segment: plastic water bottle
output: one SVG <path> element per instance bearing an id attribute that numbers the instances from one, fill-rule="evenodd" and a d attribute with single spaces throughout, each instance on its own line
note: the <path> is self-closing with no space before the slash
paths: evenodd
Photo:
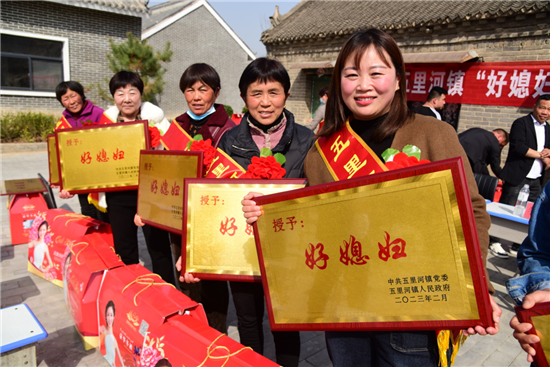
<path id="1" fill-rule="evenodd" d="M 529 185 L 525 184 L 523 188 L 520 190 L 514 210 L 514 215 L 521 217 L 523 217 L 524 213 L 525 213 L 529 196 L 530 192 Z"/>

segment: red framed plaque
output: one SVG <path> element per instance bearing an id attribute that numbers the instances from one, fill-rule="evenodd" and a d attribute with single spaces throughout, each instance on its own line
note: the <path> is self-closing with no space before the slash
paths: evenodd
<path id="1" fill-rule="evenodd" d="M 515 307 L 515 311 L 520 322 L 532 324 L 534 326 L 527 333 L 532 334 L 539 336 L 541 342 L 531 345 L 535 349 L 536 353 L 534 357 L 534 361 L 537 367 L 550 367 L 550 302 L 546 302 L 544 303 L 537 304 L 530 309 L 524 309 L 521 307 Z"/>
<path id="2" fill-rule="evenodd" d="M 138 121 L 86 126 L 74 128 L 60 129 L 55 132 L 58 165 L 60 173 L 60 188 L 69 191 L 73 194 L 84 193 L 128 190 L 137 189 L 138 185 L 138 174 L 140 150 L 150 149 L 148 125 L 147 120 Z"/>
<path id="3" fill-rule="evenodd" d="M 47 135 L 48 162 L 49 170 L 49 183 L 52 185 L 60 185 L 60 176 L 58 162 L 57 147 L 56 143 L 55 134 Z"/>
<path id="4" fill-rule="evenodd" d="M 202 177 L 204 173 L 203 156 L 203 151 L 149 150 L 141 150 L 140 155 L 138 197 L 137 214 L 141 216 L 143 222 L 150 225 L 182 235 L 182 217 L 184 201 L 184 179 Z"/>
<path id="5" fill-rule="evenodd" d="M 271 326 L 273 330 L 403 330 L 460 329 L 480 325 L 486 327 L 493 325 L 491 307 L 467 183 L 461 158 L 456 158 L 433 163 L 261 197 L 255 200 L 262 208 L 262 215 L 253 226 Z"/>
<path id="6" fill-rule="evenodd" d="M 305 185 L 305 179 L 284 179 L 272 180 L 250 179 L 208 179 L 185 179 L 185 190 L 182 244 L 182 273 L 189 272 L 201 279 L 230 280 L 253 282 L 260 282 L 260 271 L 253 234 L 252 226 L 248 225 L 243 215 L 241 201 L 245 195 L 252 191 L 269 194 L 301 188 Z"/>

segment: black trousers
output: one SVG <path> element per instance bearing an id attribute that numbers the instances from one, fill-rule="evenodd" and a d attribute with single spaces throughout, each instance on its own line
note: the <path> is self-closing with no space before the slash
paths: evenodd
<path id="1" fill-rule="evenodd" d="M 176 271 L 176 275 L 178 284 L 182 292 L 194 301 L 203 305 L 208 321 L 210 326 L 222 333 L 227 334 L 227 314 L 229 302 L 229 293 L 228 286 L 226 281 L 207 280 L 202 280 L 198 283 L 189 284 L 184 282 L 179 282 L 180 272 Z M 175 261 L 181 256 L 182 248 L 182 240 L 181 235 L 170 233 L 170 237 L 174 254 Z"/>
<path id="2" fill-rule="evenodd" d="M 107 197 L 108 212 L 112 230 L 115 249 L 123 262 L 127 265 L 135 264 L 139 263 L 138 240 L 138 228 L 134 223 L 134 217 L 137 212 L 137 190 L 130 191 L 108 192 Z M 153 272 L 161 276 L 164 281 L 175 285 L 174 265 L 168 232 L 151 226 L 145 225 L 143 231 L 150 257 L 152 262 Z"/>
<path id="3" fill-rule="evenodd" d="M 261 283 L 235 282 L 229 282 L 238 318 L 238 327 L 240 338 L 240 343 L 251 348 L 258 353 L 263 354 L 264 344 L 263 326 L 264 308 L 264 293 Z M 272 331 L 276 352 L 276 362 L 285 367 L 289 367 L 298 366 L 299 362 L 300 348 L 300 335 L 298 331 Z"/>
<path id="4" fill-rule="evenodd" d="M 78 197 L 81 209 L 81 214 L 88 216 L 106 223 L 109 223 L 109 218 L 108 213 L 104 213 L 100 211 L 92 204 L 88 203 L 88 193 L 84 194 L 78 194 Z"/>

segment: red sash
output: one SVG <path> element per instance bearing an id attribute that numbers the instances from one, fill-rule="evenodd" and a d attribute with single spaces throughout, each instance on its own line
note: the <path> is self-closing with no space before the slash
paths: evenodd
<path id="1" fill-rule="evenodd" d="M 72 127 L 69 122 L 68 122 L 64 116 L 62 116 L 58 122 L 55 127 L 55 130 L 68 128 L 72 128 Z"/>
<path id="2" fill-rule="evenodd" d="M 238 178 L 244 174 L 247 171 L 244 169 L 228 155 L 224 152 L 218 148 L 209 169 L 204 178 Z"/>
<path id="3" fill-rule="evenodd" d="M 384 164 L 365 142 L 349 127 L 349 119 L 337 132 L 332 134 L 328 137 L 322 137 L 317 140 L 315 144 L 332 176 L 336 181 L 383 172 L 388 170 Z"/>
<path id="4" fill-rule="evenodd" d="M 187 146 L 189 142 L 193 141 L 192 137 L 182 128 L 176 120 L 173 120 L 168 129 L 165 133 L 161 138 L 161 142 L 167 150 L 187 150 Z"/>
<path id="5" fill-rule="evenodd" d="M 100 124 L 110 124 L 115 123 L 117 122 L 113 120 L 104 113 L 103 113 L 101 117 L 98 122 Z"/>
<path id="6" fill-rule="evenodd" d="M 247 171 L 245 170 L 224 152 L 217 148 L 210 168 L 205 176 L 207 178 L 238 178 Z M 188 151 L 187 145 L 194 140 L 179 124 L 176 120 L 173 120 L 170 126 L 164 135 L 161 137 L 161 141 L 167 150 L 181 150 Z"/>

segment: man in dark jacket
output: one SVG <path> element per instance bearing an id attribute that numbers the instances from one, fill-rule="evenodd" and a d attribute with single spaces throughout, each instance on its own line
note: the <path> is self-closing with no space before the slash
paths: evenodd
<path id="1" fill-rule="evenodd" d="M 508 133 L 502 129 L 495 129 L 491 132 L 480 128 L 471 128 L 458 135 L 459 140 L 467 155 L 471 166 L 474 173 L 489 175 L 487 167 L 489 164 L 493 173 L 500 178 L 500 173 L 502 169 L 500 165 L 501 157 L 501 150 L 508 142 Z"/>
<path id="2" fill-rule="evenodd" d="M 550 128 L 546 122 L 550 116 L 550 93 L 540 96 L 533 108 L 533 113 L 518 119 L 513 122 L 510 133 L 510 148 L 505 165 L 501 173 L 501 177 L 504 182 L 502 196 L 500 202 L 511 205 L 515 204 L 520 190 L 527 183 L 530 188 L 529 201 L 535 201 L 541 191 L 541 183 L 544 170 L 550 168 Z"/>
<path id="3" fill-rule="evenodd" d="M 441 87 L 436 86 L 431 89 L 428 95 L 425 103 L 421 106 L 417 107 L 414 111 L 422 115 L 435 117 L 440 120 L 442 120 L 440 113 L 437 111 L 442 109 L 445 105 L 446 96 L 449 92 L 447 90 Z"/>
<path id="4" fill-rule="evenodd" d="M 500 202 L 510 205 L 515 205 L 519 192 L 526 183 L 530 189 L 529 201 L 534 202 L 541 192 L 544 171 L 550 169 L 550 128 L 547 121 L 550 116 L 550 94 L 545 94 L 540 96 L 534 106 L 531 114 L 518 119 L 513 122 L 510 133 L 510 147 L 507 159 L 500 178 L 504 181 Z M 516 254 L 520 244 L 513 244 L 511 252 Z"/>

